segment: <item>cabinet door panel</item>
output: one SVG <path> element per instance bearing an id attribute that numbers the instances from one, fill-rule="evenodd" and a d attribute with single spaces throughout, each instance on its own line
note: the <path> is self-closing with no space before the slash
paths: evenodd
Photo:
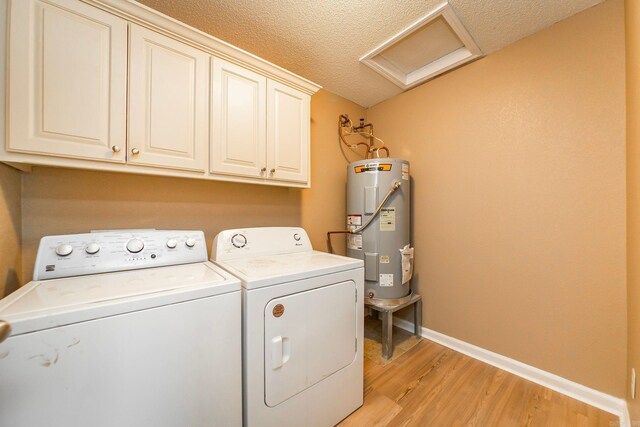
<path id="1" fill-rule="evenodd" d="M 265 175 L 262 169 L 266 167 L 266 78 L 260 75 L 220 59 L 213 58 L 212 96 L 213 102 L 212 115 L 211 172 L 254 177 L 260 177 Z"/>
<path id="2" fill-rule="evenodd" d="M 268 81 L 268 116 L 267 123 L 268 169 L 275 170 L 271 175 L 272 179 L 300 182 L 308 182 L 309 178 L 310 113 L 310 96 L 274 81 Z"/>
<path id="3" fill-rule="evenodd" d="M 125 162 L 124 151 L 117 152 L 112 150 L 115 145 L 124 148 L 126 131 L 126 78 L 127 22 L 119 18 L 75 0 L 50 0 L 46 2 L 35 0 L 13 0 L 11 4 L 9 54 L 9 131 L 8 151 L 15 151 L 118 162 Z"/>
<path id="4" fill-rule="evenodd" d="M 160 34 L 132 24 L 131 29 L 130 56 L 130 110 L 128 163 L 201 171 L 205 171 L 206 167 L 208 147 L 208 114 L 209 55 L 201 51 Z"/>

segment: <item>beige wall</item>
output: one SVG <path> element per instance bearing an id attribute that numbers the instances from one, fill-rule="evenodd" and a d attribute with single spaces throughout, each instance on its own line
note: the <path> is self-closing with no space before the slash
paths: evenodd
<path id="1" fill-rule="evenodd" d="M 21 240 L 21 187 L 20 174 L 17 170 L 0 163 L 0 298 L 17 289 L 21 282 L 21 252 L 20 248 Z M 0 27 L 6 28 L 6 19 L 7 5 L 6 0 L 0 0 Z M 0 48 L 0 69 L 4 69 L 5 65 L 4 49 Z M 0 47 L 5 45 L 5 32 L 0 30 Z M 5 100 L 5 86 L 0 83 L 0 99 Z M 5 127 L 4 120 L 0 120 L 0 135 L 5 135 Z M 0 102 L 0 117 L 4 117 L 4 102 Z"/>
<path id="2" fill-rule="evenodd" d="M 413 284 L 424 297 L 424 326 L 616 396 L 624 396 L 626 348 L 624 21 L 622 0 L 609 0 L 487 57 L 368 109 L 367 116 L 396 157 L 410 159 L 413 181 L 413 242 L 416 248 L 416 274 Z"/>
<path id="3" fill-rule="evenodd" d="M 157 228 L 204 229 L 209 246 L 215 234 L 226 228 L 261 226 L 306 226 L 314 244 L 324 250 L 323 233 L 331 226 L 344 220 L 343 209 L 325 209 L 330 200 L 340 204 L 344 197 L 344 161 L 336 150 L 337 146 L 331 130 L 336 129 L 337 115 L 345 111 L 363 115 L 364 109 L 328 92 L 322 91 L 312 97 L 312 190 L 304 190 L 280 188 L 265 186 L 87 171 L 36 167 L 31 173 L 23 175 L 23 283 L 30 280 L 39 239 L 46 235 L 84 232 L 94 229 L 125 228 Z"/>
<path id="4" fill-rule="evenodd" d="M 321 91 L 312 97 L 311 110 L 312 170 L 311 189 L 302 192 L 302 225 L 308 232 L 315 249 L 327 251 L 326 238 L 326 231 L 344 229 L 345 225 L 346 197 L 346 179 L 348 163 L 361 158 L 348 149 L 343 149 L 344 145 L 338 140 L 338 114 L 348 114 L 356 124 L 359 118 L 365 116 L 365 110 L 358 105 L 325 91 Z M 345 250 L 344 236 L 333 236 L 333 240 L 335 252 L 344 254 Z"/>
<path id="5" fill-rule="evenodd" d="M 640 3 L 636 0 L 626 0 L 625 5 L 626 50 L 627 70 L 626 78 L 627 86 L 627 225 L 627 263 L 628 339 L 627 377 L 630 380 L 630 372 L 633 367 L 640 376 L 640 117 Z M 626 394 L 632 421 L 640 422 L 640 398 L 632 400 L 629 386 Z"/>
<path id="6" fill-rule="evenodd" d="M 180 229 L 201 229 L 205 231 L 209 248 L 215 233 L 227 228 L 254 226 L 299 225 L 301 216 L 300 191 L 262 186 L 112 173 L 36 167 L 31 173 L 23 175 L 23 235 L 24 279 L 30 280 L 39 240 L 42 236 L 49 235 L 85 232 L 96 229 L 141 228 Z"/>
<path id="7" fill-rule="evenodd" d="M 0 279 L 0 298 L 19 288 L 21 278 L 21 191 L 20 172 L 4 164 L 0 164 Z"/>

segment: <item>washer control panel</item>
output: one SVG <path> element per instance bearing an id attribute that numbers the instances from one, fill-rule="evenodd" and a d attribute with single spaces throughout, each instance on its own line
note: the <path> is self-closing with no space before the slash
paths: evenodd
<path id="1" fill-rule="evenodd" d="M 261 227 L 257 228 L 235 229 L 222 231 L 215 237 L 211 253 L 211 260 L 217 261 L 266 255 L 281 254 L 304 252 L 313 250 L 311 243 L 305 230 L 298 227 Z"/>
<path id="2" fill-rule="evenodd" d="M 118 230 L 116 231 L 102 231 L 80 234 L 49 236 L 41 238 L 34 268 L 33 280 L 39 280 L 127 270 L 182 264 L 207 261 L 207 257 L 205 237 L 203 231 L 155 230 Z"/>

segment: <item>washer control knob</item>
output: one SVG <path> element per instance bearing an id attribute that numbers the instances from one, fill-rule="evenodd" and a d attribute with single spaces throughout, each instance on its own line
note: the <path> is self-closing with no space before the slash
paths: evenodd
<path id="1" fill-rule="evenodd" d="M 185 242 L 185 245 L 190 248 L 194 247 L 196 243 L 196 239 L 192 238 L 188 238 Z"/>
<path id="2" fill-rule="evenodd" d="M 177 247 L 177 243 L 178 243 L 176 239 L 170 239 L 166 242 L 166 246 L 170 249 L 174 249 Z"/>
<path id="3" fill-rule="evenodd" d="M 99 252 L 101 248 L 100 247 L 97 243 L 92 243 L 94 242 L 90 243 L 85 247 L 85 251 L 86 253 L 91 255 L 95 254 Z"/>
<path id="4" fill-rule="evenodd" d="M 243 248 L 247 243 L 247 237 L 242 234 L 234 234 L 231 239 L 231 243 L 237 248 Z"/>
<path id="5" fill-rule="evenodd" d="M 144 247 L 144 244 L 142 240 L 135 238 L 130 240 L 129 240 L 126 245 L 126 249 L 131 253 L 138 253 L 142 251 Z"/>
<path id="6" fill-rule="evenodd" d="M 297 233 L 296 232 L 293 236 L 293 237 L 295 241 L 299 241 L 301 240 L 301 236 Z"/>
<path id="7" fill-rule="evenodd" d="M 59 244 L 55 249 L 56 254 L 63 257 L 70 255 L 73 251 L 73 247 L 71 245 L 67 244 Z"/>

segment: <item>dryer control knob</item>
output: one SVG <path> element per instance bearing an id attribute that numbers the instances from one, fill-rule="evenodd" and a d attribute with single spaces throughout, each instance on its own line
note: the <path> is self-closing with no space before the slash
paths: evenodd
<path id="1" fill-rule="evenodd" d="M 294 240 L 299 241 L 301 240 L 301 236 L 297 233 L 296 232 L 293 236 Z"/>
<path id="2" fill-rule="evenodd" d="M 196 239 L 192 238 L 188 238 L 185 242 L 185 245 L 190 248 L 194 247 L 196 243 Z"/>
<path id="3" fill-rule="evenodd" d="M 63 257 L 70 255 L 73 251 L 73 247 L 71 245 L 67 244 L 59 244 L 55 249 L 56 254 Z"/>
<path id="4" fill-rule="evenodd" d="M 91 255 L 95 254 L 99 252 L 101 248 L 100 247 L 97 243 L 90 243 L 85 247 L 85 251 L 86 253 Z"/>
<path id="5" fill-rule="evenodd" d="M 167 247 L 171 249 L 175 249 L 177 247 L 177 243 L 178 243 L 176 239 L 169 239 L 166 244 Z"/>
<path id="6" fill-rule="evenodd" d="M 135 238 L 130 240 L 129 240 L 126 245 L 126 249 L 131 253 L 137 253 L 141 252 L 144 248 L 144 244 L 142 240 Z"/>
<path id="7" fill-rule="evenodd" d="M 243 248 L 247 243 L 247 237 L 242 234 L 234 234 L 231 239 L 231 243 L 237 248 Z"/>

